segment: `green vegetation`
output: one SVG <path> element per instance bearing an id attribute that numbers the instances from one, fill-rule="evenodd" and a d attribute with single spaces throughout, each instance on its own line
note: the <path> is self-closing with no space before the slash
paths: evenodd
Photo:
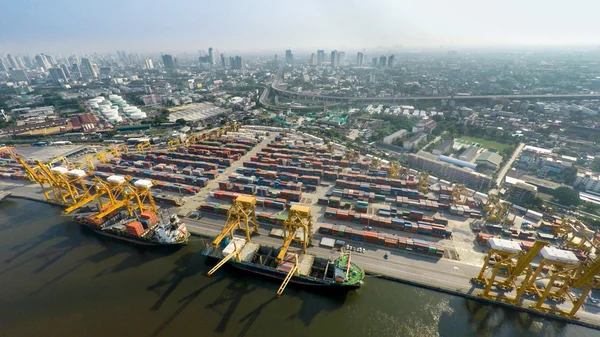
<path id="1" fill-rule="evenodd" d="M 152 121 L 152 122 L 154 125 L 158 125 L 164 123 L 168 123 L 169 121 L 169 119 L 168 118 L 170 113 L 169 112 L 167 109 L 165 109 L 160 112 L 160 113 L 156 115 Z"/>
<path id="2" fill-rule="evenodd" d="M 483 138 L 479 138 L 467 136 L 460 136 L 459 139 L 471 142 L 479 143 L 480 144 L 485 148 L 491 149 L 495 149 L 498 153 L 502 153 L 505 149 L 509 149 L 512 148 L 512 144 L 505 144 L 497 142 L 498 141 L 488 140 Z"/>
<path id="3" fill-rule="evenodd" d="M 569 187 L 564 186 L 558 188 L 553 192 L 553 196 L 557 203 L 567 206 L 575 206 L 580 205 L 581 201 L 579 197 L 579 192 Z"/>
<path id="4" fill-rule="evenodd" d="M 595 157 L 593 161 L 591 167 L 594 172 L 600 173 L 600 157 Z"/>
<path id="5" fill-rule="evenodd" d="M 376 118 L 385 121 L 382 125 L 375 130 L 370 140 L 381 141 L 385 137 L 399 130 L 404 129 L 410 131 L 414 125 L 415 125 L 416 121 L 403 116 L 386 115 L 382 116 L 379 116 Z"/>

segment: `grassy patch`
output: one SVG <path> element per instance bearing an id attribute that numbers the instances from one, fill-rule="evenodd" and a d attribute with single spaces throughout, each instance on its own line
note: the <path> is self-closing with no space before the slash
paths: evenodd
<path id="1" fill-rule="evenodd" d="M 481 138 L 472 137 L 466 136 L 462 136 L 457 139 L 460 139 L 466 141 L 473 142 L 481 144 L 484 148 L 493 149 L 495 149 L 498 153 L 502 152 L 502 150 L 513 147 L 509 144 L 505 144 L 494 141 L 488 140 Z"/>

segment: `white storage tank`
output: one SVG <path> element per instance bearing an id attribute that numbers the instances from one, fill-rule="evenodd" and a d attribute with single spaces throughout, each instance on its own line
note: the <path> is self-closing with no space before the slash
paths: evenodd
<path id="1" fill-rule="evenodd" d="M 111 183 L 112 184 L 120 184 L 125 182 L 125 178 L 123 176 L 117 175 L 112 175 L 107 178 L 107 182 Z"/>
<path id="2" fill-rule="evenodd" d="M 138 120 L 144 119 L 148 116 L 143 112 L 134 112 L 136 113 L 132 113 L 130 116 L 131 119 Z"/>
<path id="3" fill-rule="evenodd" d="M 119 116 L 113 118 L 109 118 L 109 122 L 115 124 L 123 122 L 123 118 Z"/>

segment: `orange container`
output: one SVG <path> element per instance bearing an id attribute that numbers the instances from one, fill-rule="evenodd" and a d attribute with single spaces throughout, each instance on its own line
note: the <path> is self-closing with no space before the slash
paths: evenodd
<path id="1" fill-rule="evenodd" d="M 127 232 L 132 235 L 139 236 L 144 232 L 143 226 L 139 221 L 135 221 L 125 225 Z"/>

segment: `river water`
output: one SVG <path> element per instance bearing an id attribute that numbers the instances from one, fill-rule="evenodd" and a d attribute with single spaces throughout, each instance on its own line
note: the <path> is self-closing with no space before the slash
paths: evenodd
<path id="1" fill-rule="evenodd" d="M 161 251 L 142 249 L 108 238 L 89 233 L 60 215 L 60 209 L 40 203 L 10 199 L 0 203 L 0 336 L 173 336 L 177 335 L 198 336 L 347 336 L 352 337 L 379 336 L 552 336 L 599 336 L 600 332 L 582 327 L 536 318 L 452 296 L 401 284 L 368 277 L 361 289 L 342 298 L 324 296 L 288 287 L 281 298 L 274 297 L 279 285 L 223 269 L 210 277 L 205 276 L 208 269 L 200 252 L 204 244 L 198 239 L 178 251 Z"/>

